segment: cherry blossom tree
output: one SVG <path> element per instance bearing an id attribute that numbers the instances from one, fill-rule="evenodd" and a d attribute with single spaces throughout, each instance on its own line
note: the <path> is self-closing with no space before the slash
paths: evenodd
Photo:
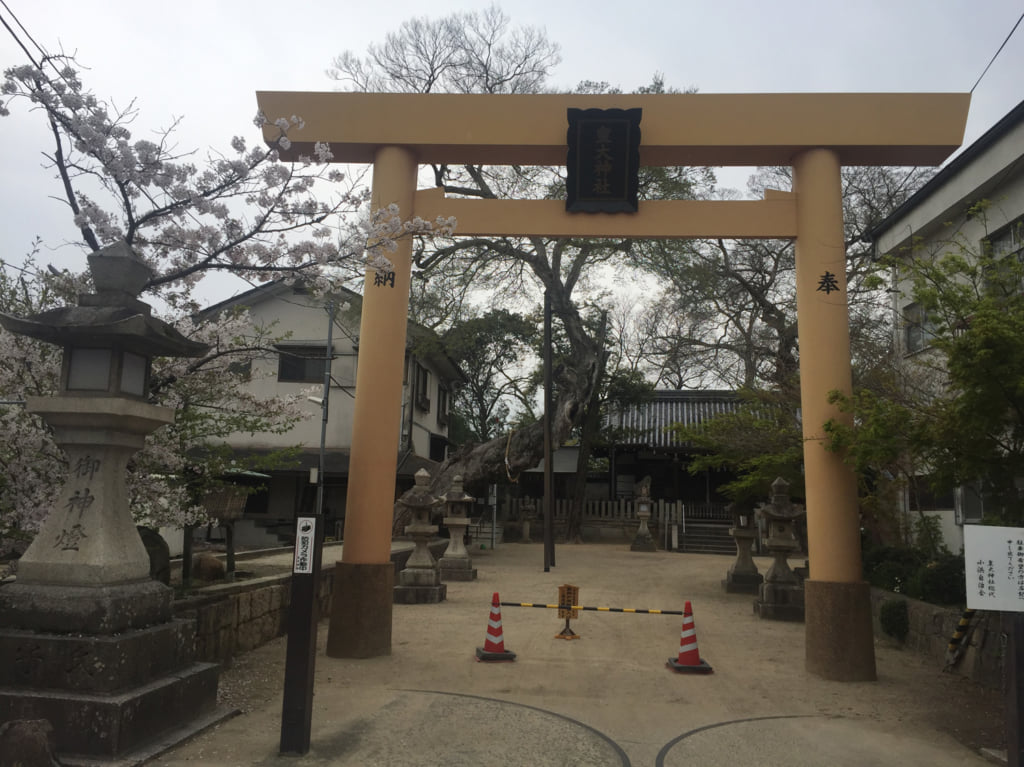
<path id="1" fill-rule="evenodd" d="M 274 340 L 271 328 L 255 327 L 250 319 L 239 312 L 212 323 L 197 324 L 192 317 L 180 317 L 177 326 L 192 337 L 210 345 L 210 352 L 200 359 L 154 359 L 151 400 L 176 409 L 175 422 L 150 436 L 143 450 L 134 457 L 128 479 L 131 506 L 138 519 L 154 526 L 196 524 L 207 520 L 201 501 L 203 494 L 236 469 L 262 468 L 254 459 L 237 461 L 222 441 L 233 432 L 283 432 L 304 416 L 297 397 L 255 399 L 244 385 L 251 377 L 253 357 L 266 353 Z M 23 407 L 26 396 L 54 394 L 59 382 L 61 349 L 0 329 L 0 352 L 9 363 L 0 369 L 0 390 L 5 398 L 0 408 L 0 538 L 0 553 L 24 545 L 41 522 L 63 484 L 66 466 L 44 423 Z M 34 251 L 19 265 L 0 260 L 0 311 L 21 317 L 73 302 L 78 293 L 89 290 L 83 279 L 68 272 L 38 268 Z M 260 460 L 272 462 L 287 459 L 287 450 Z"/>
<path id="2" fill-rule="evenodd" d="M 175 423 L 154 433 L 132 463 L 129 484 L 134 512 L 152 524 L 193 524 L 204 521 L 203 495 L 234 469 L 270 468 L 232 454 L 223 442 L 230 433 L 287 432 L 304 413 L 292 398 L 255 399 L 248 389 L 255 357 L 273 352 L 274 328 L 257 326 L 244 314 L 221 314 L 198 325 L 193 289 L 206 274 L 227 272 L 251 282 L 298 278 L 312 291 L 324 292 L 366 269 L 390 270 L 389 254 L 399 237 L 451 231 L 455 220 L 405 220 L 395 206 L 367 212 L 368 191 L 327 162 L 332 158 L 326 145 L 315 144 L 314 156 L 283 163 L 278 156 L 304 128 L 301 116 L 256 116 L 255 128 L 273 124 L 277 137 L 266 145 L 261 134 L 253 147 L 236 135 L 226 150 L 180 151 L 175 144 L 176 121 L 152 139 L 134 139 L 131 128 L 140 114 L 135 101 L 120 109 L 97 97 L 84 84 L 75 57 L 41 52 L 27 63 L 7 69 L 0 84 L 0 116 L 12 117 L 23 106 L 53 138 L 52 149 L 43 155 L 80 237 L 82 255 L 124 240 L 154 271 L 141 296 L 184 334 L 209 344 L 210 352 L 200 359 L 154 359 L 150 400 L 176 409 Z M 3 396 L 15 404 L 0 407 L 0 432 L 7 447 L 0 458 L 5 475 L 0 484 L 0 534 L 31 534 L 61 483 L 62 459 L 41 422 L 16 404 L 27 395 L 55 393 L 59 374 L 59 350 L 0 331 L 0 343 L 7 359 L 17 361 L 0 375 Z M 78 292 L 88 292 L 90 277 L 38 266 L 37 249 L 20 265 L 0 262 L 0 311 L 23 316 L 75 301 Z M 271 464 L 287 456 L 272 455 Z"/>

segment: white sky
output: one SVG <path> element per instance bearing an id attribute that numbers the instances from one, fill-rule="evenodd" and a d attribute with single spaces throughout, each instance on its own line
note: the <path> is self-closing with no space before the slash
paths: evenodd
<path id="1" fill-rule="evenodd" d="M 777 92 L 968 92 L 1024 10 L 1020 0 L 692 0 L 609 2 L 602 0 L 506 0 L 500 5 L 515 23 L 543 27 L 563 52 L 550 84 L 570 88 L 582 79 L 605 80 L 626 90 L 648 83 L 655 72 L 663 72 L 667 85 L 710 93 Z M 253 122 L 256 90 L 334 90 L 334 83 L 323 74 L 334 56 L 348 49 L 360 54 L 407 18 L 483 8 L 484 2 L 400 0 L 387 2 L 194 0 L 157 3 L 152 0 L 2 0 L 43 48 L 77 53 L 86 82 L 98 96 L 122 105 L 136 97 L 141 115 L 133 130 L 136 139 L 183 116 L 179 148 L 227 147 L 233 134 L 259 141 Z M 76 269 L 85 268 L 84 248 L 63 244 L 76 237 L 65 208 L 47 196 L 60 193 L 51 172 L 42 168 L 39 153 L 50 147 L 44 121 L 15 103 L 10 117 L 0 118 L 0 253 L 9 261 L 19 261 L 37 234 L 50 246 L 41 260 Z M 1024 23 L 974 91 L 965 144 L 971 143 L 1024 98 Z M 24 63 L 25 57 L 5 30 L 0 29 L 0 67 Z M 726 185 L 742 187 L 746 173 L 719 174 Z M 210 300 L 226 298 L 231 288 L 209 291 Z"/>

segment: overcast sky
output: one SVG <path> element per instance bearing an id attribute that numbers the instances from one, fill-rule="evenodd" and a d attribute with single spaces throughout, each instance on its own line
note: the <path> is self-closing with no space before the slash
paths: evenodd
<path id="1" fill-rule="evenodd" d="M 705 93 L 784 92 L 969 92 L 1024 10 L 1021 0 L 701 0 L 607 2 L 603 0 L 508 0 L 500 5 L 515 23 L 542 27 L 563 52 L 550 84 L 570 88 L 583 79 L 607 81 L 629 91 L 661 72 L 671 87 L 694 87 Z M 87 83 L 97 95 L 121 105 L 136 97 L 141 114 L 133 133 L 138 139 L 182 116 L 179 148 L 226 147 L 233 134 L 259 140 L 253 124 L 256 90 L 334 90 L 334 83 L 323 74 L 334 56 L 348 49 L 360 54 L 407 18 L 484 8 L 483 2 L 392 0 L 386 2 L 227 0 L 179 0 L 173 3 L 144 0 L 3 0 L 34 40 L 49 51 L 76 52 Z M 19 261 L 37 234 L 53 248 L 75 237 L 66 209 L 46 196 L 60 193 L 51 172 L 41 168 L 40 152 L 48 148 L 45 122 L 19 104 L 0 123 L 2 178 L 0 185 L 0 253 L 5 260 Z M 971 143 L 1024 98 L 1024 23 L 975 89 L 964 143 Z M 84 249 L 66 245 L 43 254 L 43 260 L 77 269 L 85 268 Z M 0 64 L 5 68 L 26 61 L 10 36 L 0 28 Z M 742 186 L 744 175 L 724 175 L 728 185 Z"/>

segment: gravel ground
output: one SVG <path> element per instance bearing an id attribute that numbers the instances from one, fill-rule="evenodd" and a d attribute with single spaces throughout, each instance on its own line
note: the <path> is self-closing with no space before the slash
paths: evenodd
<path id="1" fill-rule="evenodd" d="M 449 585 L 449 605 L 394 606 L 394 656 L 383 663 L 404 668 L 403 656 L 423 641 L 422 655 L 482 644 L 490 591 L 513 581 L 524 593 L 501 595 L 504 600 L 555 601 L 552 585 L 597 568 L 616 584 L 617 596 L 634 604 L 618 605 L 670 609 L 670 604 L 653 604 L 652 599 L 670 600 L 662 584 L 666 571 L 676 573 L 694 602 L 702 655 L 734 663 L 742 657 L 751 669 L 717 669 L 716 690 L 726 686 L 724 697 L 747 702 L 777 698 L 818 714 L 868 720 L 899 730 L 933 729 L 946 734 L 976 752 L 982 748 L 1005 748 L 1004 696 L 957 675 L 943 672 L 939 663 L 884 641 L 875 645 L 879 682 L 840 685 L 818 681 L 802 671 L 802 625 L 749 619 L 743 597 L 723 594 L 717 584 L 733 559 L 711 555 L 633 554 L 619 546 L 590 544 L 559 547 L 559 566 L 550 574 L 537 573 L 541 547 L 508 545 L 473 559 L 481 571 L 481 582 Z M 622 631 L 636 629 L 635 642 L 642 643 L 656 621 L 677 620 L 666 616 L 628 616 L 586 613 L 572 626 L 585 637 L 581 642 L 552 642 L 553 611 L 505 609 L 505 640 L 521 659 L 566 652 L 569 646 L 579 646 L 579 652 L 623 640 Z M 221 675 L 220 701 L 247 714 L 280 706 L 283 684 L 284 637 L 236 658 Z M 342 661 L 325 658 L 326 621 L 321 621 L 316 685 L 408 687 L 418 689 L 463 689 L 462 682 L 454 687 L 427 663 L 404 678 L 381 678 L 382 669 L 376 662 Z M 581 680 L 578 694 L 607 695 L 610 686 L 621 682 L 609 667 L 605 679 Z M 547 705 L 543 682 L 534 688 L 511 687 L 511 691 L 526 694 L 529 703 Z M 581 601 L 585 604 L 607 604 L 599 588 L 581 583 Z M 467 602 L 483 604 L 465 620 L 456 618 L 454 611 Z M 478 689 L 472 685 L 464 689 L 473 693 L 507 693 L 508 689 Z M 650 557 L 651 568 L 636 568 L 643 556 Z M 247 562 L 244 569 L 258 569 L 258 563 Z M 548 664 L 554 657 L 537 658 Z"/>

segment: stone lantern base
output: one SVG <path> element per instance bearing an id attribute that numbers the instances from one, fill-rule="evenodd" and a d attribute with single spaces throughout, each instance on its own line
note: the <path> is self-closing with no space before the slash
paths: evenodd
<path id="1" fill-rule="evenodd" d="M 721 581 L 721 584 L 726 593 L 758 594 L 760 586 L 764 581 L 764 577 L 759 573 L 750 573 L 738 572 L 730 570 L 727 574 L 727 578 Z"/>
<path id="2" fill-rule="evenodd" d="M 728 593 L 735 593 L 758 594 L 760 586 L 765 581 L 764 576 L 760 574 L 753 560 L 751 552 L 753 543 L 757 534 L 755 530 L 736 526 L 729 529 L 730 535 L 734 538 L 737 548 L 737 558 L 728 570 L 726 579 L 721 582 L 723 589 Z"/>
<path id="3" fill-rule="evenodd" d="M 645 535 L 637 534 L 630 546 L 630 551 L 653 552 L 657 552 L 657 546 L 649 532 Z"/>
<path id="4" fill-rule="evenodd" d="M 441 581 L 471 581 L 476 579 L 478 574 L 477 569 L 472 566 L 471 560 L 467 558 L 447 557 L 442 557 L 439 561 Z"/>
<path id="5" fill-rule="evenodd" d="M 185 620 L 174 620 L 145 628 L 133 628 L 109 635 L 69 634 L 5 628 L 0 631 L 0 657 L 7 659 L 0 666 L 0 720 L 46 719 L 53 725 L 56 743 L 63 764 L 76 764 L 75 757 L 83 758 L 83 763 L 95 764 L 110 760 L 132 760 L 136 754 L 147 755 L 154 742 L 178 742 L 230 713 L 216 708 L 219 667 L 215 664 L 194 662 L 194 624 Z"/>
<path id="6" fill-rule="evenodd" d="M 399 573 L 399 584 L 393 588 L 393 603 L 398 604 L 432 604 L 446 601 L 447 585 L 440 582 L 440 569 L 435 566 L 434 568 L 406 568 Z"/>
<path id="7" fill-rule="evenodd" d="M 449 543 L 444 554 L 439 561 L 441 581 L 470 581 L 477 579 L 477 571 L 472 565 L 472 561 L 463 542 L 465 534 L 469 524 L 469 520 L 465 516 L 445 517 L 444 524 L 448 528 L 450 536 Z"/>
<path id="8" fill-rule="evenodd" d="M 648 527 L 648 520 L 650 517 L 650 511 L 638 511 L 637 516 L 640 523 L 631 546 L 631 551 L 652 552 L 657 551 L 657 547 Z"/>
<path id="9" fill-rule="evenodd" d="M 805 620 L 804 592 L 803 583 L 779 583 L 765 582 L 758 588 L 758 595 L 753 604 L 754 613 L 763 619 L 769 619 L 801 622 Z"/>

